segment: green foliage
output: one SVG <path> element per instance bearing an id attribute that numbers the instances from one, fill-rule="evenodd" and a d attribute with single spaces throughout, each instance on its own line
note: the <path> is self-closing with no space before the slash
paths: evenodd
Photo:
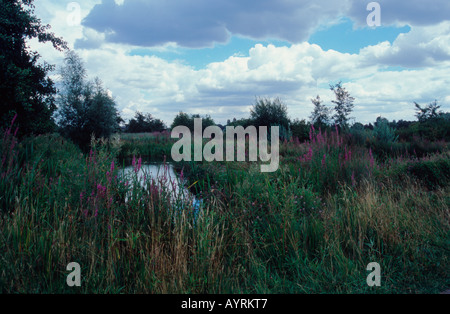
<path id="1" fill-rule="evenodd" d="M 233 119 L 233 121 L 228 120 L 227 125 L 227 126 L 238 127 L 236 126 L 241 126 L 245 128 L 254 124 L 251 123 L 253 123 L 251 119 L 243 118 L 241 119 L 237 119 L 239 120 Z"/>
<path id="2" fill-rule="evenodd" d="M 203 200 L 220 212 L 226 229 L 233 232 L 224 234 L 233 249 L 228 252 L 229 267 L 241 266 L 243 270 L 239 278 L 233 277 L 240 292 L 253 293 L 292 293 L 357 292 L 412 293 L 422 291 L 441 291 L 447 288 L 448 280 L 445 264 L 448 259 L 448 223 L 445 218 L 448 213 L 449 204 L 444 192 L 423 193 L 421 185 L 417 186 L 406 178 L 399 182 L 391 182 L 382 175 L 389 169 L 370 157 L 370 151 L 360 147 L 346 147 L 347 139 L 335 134 L 327 137 L 313 131 L 311 139 L 312 155 L 302 156 L 301 162 L 283 160 L 280 170 L 274 174 L 264 174 L 259 172 L 257 167 L 246 165 L 192 162 L 184 166 L 184 174 L 189 176 L 189 183 L 201 189 Z M 379 261 L 385 274 L 390 280 L 383 281 L 382 287 L 375 290 L 368 287 L 365 281 L 368 273 L 364 271 L 368 263 L 375 260 Z M 305 144 L 290 142 L 286 144 L 288 150 L 296 151 Z M 331 144 L 325 159 L 321 153 L 328 148 Z M 367 171 L 373 164 L 373 172 Z M 435 288 L 429 286 L 432 281 Z"/>
<path id="3" fill-rule="evenodd" d="M 134 156 L 140 156 L 146 161 L 160 162 L 167 161 L 171 161 L 171 150 L 175 140 L 170 139 L 170 134 L 166 131 L 162 132 L 144 133 L 128 133 L 120 135 L 120 150 L 118 156 L 119 162 L 129 164 Z"/>
<path id="4" fill-rule="evenodd" d="M 160 132 L 166 129 L 165 124 L 161 120 L 153 118 L 151 114 L 144 114 L 138 111 L 136 113 L 134 118 L 130 120 L 126 127 L 126 132 L 131 133 L 143 133 Z"/>
<path id="5" fill-rule="evenodd" d="M 348 91 L 342 86 L 341 81 L 335 85 L 330 85 L 330 89 L 334 92 L 335 96 L 335 100 L 331 101 L 335 104 L 334 111 L 335 109 L 335 115 L 333 116 L 335 124 L 342 128 L 347 128 L 350 114 L 353 110 L 354 105 L 353 103 L 355 99 L 351 97 Z"/>
<path id="6" fill-rule="evenodd" d="M 401 123 L 405 126 L 402 126 L 397 123 L 397 128 L 396 132 L 399 136 L 399 140 L 404 141 L 414 141 L 414 138 L 421 138 L 428 141 L 443 141 L 450 142 L 450 113 L 445 113 L 433 118 L 420 122 Z"/>
<path id="7" fill-rule="evenodd" d="M 440 188 L 433 191 L 423 191 L 425 185 L 408 179 L 416 178 L 415 167 L 409 173 L 400 159 L 386 165 L 370 158 L 370 149 L 346 145 L 348 139 L 339 134 L 325 135 L 312 129 L 310 143 L 288 142 L 282 144 L 289 155 L 296 154 L 302 159 L 286 160 L 282 155 L 279 172 L 261 173 L 258 166 L 250 163 L 186 163 L 181 166 L 189 186 L 198 187 L 203 204 L 195 210 L 188 199 L 176 198 L 167 190 L 135 171 L 126 176 L 118 167 L 114 157 L 117 151 L 103 142 L 94 142 L 90 153 L 85 155 L 72 143 L 57 135 L 25 138 L 18 145 L 10 127 L 0 143 L 1 154 L 8 162 L 2 163 L 0 181 L 0 228 L 2 235 L 0 242 L 0 290 L 4 293 L 316 293 L 438 293 L 448 288 L 449 236 L 448 212 L 449 208 L 448 187 L 438 173 L 445 172 L 448 180 L 448 156 L 438 156 L 420 161 L 418 177 L 437 182 Z M 76 260 L 84 268 L 81 288 L 67 287 L 64 274 L 67 264 Z M 379 262 L 383 271 L 382 287 L 368 287 L 366 266 L 371 261 Z M 404 177 L 399 181 L 393 181 L 392 168 L 398 168 Z M 156 147 L 161 138 L 147 136 L 146 141 Z M 127 141 L 140 136 L 136 134 L 123 134 Z M 373 161 L 374 171 L 370 174 L 367 169 Z M 334 189 L 324 188 L 328 185 L 335 185 Z"/>
<path id="8" fill-rule="evenodd" d="M 173 124 L 172 122 L 171 129 L 172 129 L 178 126 L 187 126 L 192 133 L 194 132 L 194 119 L 199 118 L 203 119 L 202 120 L 202 131 L 204 131 L 207 127 L 212 126 L 216 125 L 215 124 L 214 120 L 208 115 L 207 115 L 203 117 L 197 114 L 189 115 L 185 113 L 181 112 L 174 118 Z"/>
<path id="9" fill-rule="evenodd" d="M 313 124 L 317 129 L 320 128 L 325 128 L 330 122 L 330 112 L 329 108 L 324 105 L 323 106 L 323 101 L 321 100 L 319 94 L 315 99 L 311 99 L 312 102 L 314 106 L 314 109 L 310 117 L 311 124 Z"/>
<path id="10" fill-rule="evenodd" d="M 96 138 L 109 138 L 112 134 L 118 130 L 120 118 L 114 101 L 103 87 L 101 82 L 97 77 L 94 82 L 86 82 L 86 73 L 81 59 L 75 52 L 71 51 L 66 54 L 64 67 L 60 70 L 63 80 L 63 87 L 59 95 L 59 120 L 60 132 L 66 137 L 72 140 L 84 150 L 87 150 L 93 135 Z"/>
<path id="11" fill-rule="evenodd" d="M 293 138 L 297 138 L 300 142 L 303 142 L 309 139 L 309 132 L 311 127 L 309 123 L 308 123 L 304 120 L 295 119 L 295 120 L 291 122 L 290 127 L 292 134 Z"/>
<path id="12" fill-rule="evenodd" d="M 355 123 L 355 124 L 351 126 L 349 133 L 350 137 L 350 142 L 353 144 L 360 146 L 366 146 L 370 143 L 371 143 L 375 141 L 374 134 L 373 130 L 366 128 L 360 123 Z"/>
<path id="13" fill-rule="evenodd" d="M 253 106 L 250 113 L 250 119 L 252 120 L 252 124 L 256 127 L 263 126 L 271 127 L 269 126 L 277 126 L 284 127 L 285 130 L 288 130 L 290 121 L 289 120 L 287 111 L 287 107 L 278 97 L 273 100 L 268 98 L 256 98 L 255 104 Z"/>
<path id="14" fill-rule="evenodd" d="M 290 171 L 297 171 L 302 181 L 308 184 L 312 189 L 324 194 L 331 193 L 335 193 L 339 186 L 346 185 L 356 187 L 362 179 L 370 178 L 376 170 L 375 160 L 371 150 L 364 147 L 356 146 L 349 146 L 346 134 L 340 134 L 336 126 L 336 130 L 331 132 L 326 132 L 316 131 L 313 127 L 310 132 L 310 140 L 307 144 L 306 151 L 303 155 L 298 158 L 299 162 L 299 166 L 298 170 L 294 168 Z"/>
<path id="15" fill-rule="evenodd" d="M 421 181 L 427 188 L 431 190 L 436 189 L 440 187 L 447 187 L 450 183 L 450 157 L 445 159 L 420 161 L 411 163 L 408 164 L 407 171 L 411 174 L 417 179 Z"/>
<path id="16" fill-rule="evenodd" d="M 436 118 L 443 113 L 437 110 L 441 107 L 437 105 L 437 101 L 435 99 L 435 101 L 431 103 L 426 107 L 422 107 L 416 102 L 414 102 L 416 109 L 416 116 L 419 122 L 424 122 L 430 119 Z"/>
<path id="17" fill-rule="evenodd" d="M 0 0 L 0 95 L 2 95 L 0 110 L 0 128 L 6 128 L 13 116 L 17 113 L 17 124 L 19 128 L 19 135 L 32 134 L 41 134 L 53 130 L 55 125 L 52 116 L 56 108 L 54 101 L 54 95 L 56 91 L 53 81 L 48 77 L 48 73 L 53 70 L 53 66 L 46 63 L 38 65 L 39 54 L 28 49 L 26 41 L 36 38 L 41 42 L 50 42 L 58 50 L 66 49 L 66 43 L 49 31 L 50 25 L 42 25 L 40 20 L 34 14 L 33 0 Z"/>
<path id="18" fill-rule="evenodd" d="M 393 129 L 389 126 L 389 122 L 386 118 L 378 117 L 376 121 L 375 126 L 373 131 L 376 138 L 379 141 L 387 143 L 392 143 L 397 141 L 398 137 L 395 133 L 395 130 Z"/>

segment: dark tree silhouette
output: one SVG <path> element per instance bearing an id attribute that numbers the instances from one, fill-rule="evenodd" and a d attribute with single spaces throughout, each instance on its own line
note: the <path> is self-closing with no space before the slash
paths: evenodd
<path id="1" fill-rule="evenodd" d="M 1 102 L 0 106 L 1 128 L 10 123 L 12 117 L 17 114 L 16 122 L 19 126 L 19 135 L 34 133 L 40 134 L 52 131 L 55 125 L 52 115 L 56 109 L 55 102 L 55 97 L 56 90 L 53 82 L 47 75 L 54 67 L 46 63 L 37 64 L 40 57 L 37 52 L 29 50 L 26 41 L 35 38 L 42 42 L 50 42 L 58 50 L 66 49 L 66 43 L 60 38 L 49 32 L 50 26 L 41 24 L 40 20 L 34 15 L 34 6 L 32 0 L 0 0 L 0 88 Z"/>
<path id="2" fill-rule="evenodd" d="M 153 118 L 152 114 L 144 114 L 138 111 L 136 113 L 134 118 L 130 120 L 126 127 L 126 132 L 133 133 L 159 132 L 160 132 L 166 129 L 165 124 L 161 120 Z"/>

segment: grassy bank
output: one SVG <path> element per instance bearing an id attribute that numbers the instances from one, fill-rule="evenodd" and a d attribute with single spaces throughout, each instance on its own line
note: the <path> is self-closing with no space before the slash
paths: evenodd
<path id="1" fill-rule="evenodd" d="M 190 201 L 180 198 L 173 202 L 169 201 L 171 192 L 146 179 L 146 189 L 135 183 L 139 179 L 135 171 L 129 178 L 122 178 L 117 166 L 120 155 L 155 156 L 156 147 L 168 146 L 168 141 L 150 137 L 126 139 L 127 143 L 96 143 L 89 155 L 84 155 L 71 143 L 53 134 L 27 139 L 18 143 L 10 133 L 5 133 L 1 145 L 2 153 L 0 219 L 0 288 L 1 292 L 56 293 L 406 293 L 437 293 L 450 287 L 448 271 L 450 240 L 449 156 L 446 152 L 418 159 L 396 156 L 382 162 L 377 160 L 370 148 L 356 145 L 338 133 L 324 134 L 315 132 L 307 143 L 286 142 L 281 145 L 280 169 L 275 173 L 261 173 L 259 165 L 251 163 L 189 163 L 176 165 L 205 202 L 196 217 Z M 366 264 L 377 261 L 381 265 L 382 287 L 368 287 Z M 82 286 L 73 288 L 68 287 L 66 266 L 73 261 L 81 265 Z M 135 162 L 136 171 L 141 162 Z"/>

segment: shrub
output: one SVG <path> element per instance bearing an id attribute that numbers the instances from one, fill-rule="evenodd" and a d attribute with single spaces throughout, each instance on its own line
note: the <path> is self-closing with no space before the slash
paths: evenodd
<path id="1" fill-rule="evenodd" d="M 444 158 L 445 159 L 431 160 L 427 160 L 415 162 L 409 164 L 407 169 L 409 174 L 413 175 L 417 179 L 423 183 L 428 189 L 432 190 L 436 189 L 440 187 L 446 187 L 450 182 L 450 159 Z"/>

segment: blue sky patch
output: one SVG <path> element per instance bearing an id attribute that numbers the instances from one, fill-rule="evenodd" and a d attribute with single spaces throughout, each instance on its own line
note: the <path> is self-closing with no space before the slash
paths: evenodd
<path id="1" fill-rule="evenodd" d="M 290 42 L 278 40 L 258 40 L 237 36 L 232 36 L 227 44 L 216 44 L 210 48 L 170 48 L 165 51 L 149 48 L 140 48 L 131 50 L 127 55 L 155 56 L 171 62 L 177 61 L 190 66 L 197 70 L 205 68 L 209 64 L 213 62 L 221 62 L 234 55 L 243 56 L 248 56 L 249 50 L 259 43 L 265 45 L 272 44 L 277 47 L 284 46 L 291 46 Z M 409 32 L 411 28 L 409 26 L 399 27 L 382 27 L 372 28 L 366 27 L 357 29 L 353 29 L 354 23 L 350 18 L 344 18 L 340 23 L 325 29 L 320 29 L 310 36 L 309 43 L 318 45 L 324 50 L 332 49 L 344 53 L 358 54 L 361 48 L 377 44 L 384 41 L 388 41 L 392 44 L 399 34 Z"/>
<path id="2" fill-rule="evenodd" d="M 134 49 L 128 53 L 132 56 L 136 55 L 145 56 L 145 55 L 158 57 L 170 62 L 177 61 L 190 66 L 197 70 L 205 68 L 209 64 L 213 62 L 222 62 L 234 55 L 248 57 L 250 49 L 259 43 L 265 45 L 273 44 L 275 46 L 291 46 L 291 44 L 287 42 L 278 40 L 268 40 L 260 41 L 237 36 L 232 36 L 227 44 L 215 44 L 215 46 L 210 48 L 170 48 L 166 51 L 161 52 L 155 49 L 147 48 L 142 48 Z"/>
<path id="3" fill-rule="evenodd" d="M 326 29 L 319 30 L 310 36 L 309 43 L 319 45 L 324 50 L 328 50 L 332 49 L 342 53 L 359 54 L 360 49 L 372 45 L 376 45 L 381 42 L 388 41 L 392 44 L 399 34 L 403 33 L 407 33 L 412 29 L 408 26 L 400 27 L 388 26 L 390 27 L 382 27 L 384 26 L 373 28 L 368 27 L 353 29 L 354 23 L 350 18 L 344 18 L 341 22 Z"/>

